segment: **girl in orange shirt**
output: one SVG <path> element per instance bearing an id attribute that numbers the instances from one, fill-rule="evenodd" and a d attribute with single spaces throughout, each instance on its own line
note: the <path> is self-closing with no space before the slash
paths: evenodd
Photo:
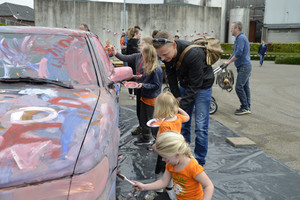
<path id="1" fill-rule="evenodd" d="M 159 127 L 159 128 L 157 135 L 158 138 L 161 133 L 171 130 L 180 133 L 181 131 L 182 123 L 188 122 L 190 118 L 189 116 L 183 109 L 179 108 L 178 102 L 174 96 L 171 92 L 164 92 L 166 93 L 161 93 L 157 98 L 155 102 L 154 113 L 154 118 L 161 119 L 163 120 Z M 162 157 L 158 154 L 157 161 L 155 171 L 156 174 L 159 174 L 160 172 L 164 173 L 166 164 L 163 160 L 162 162 Z M 172 190 L 172 180 L 169 185 L 166 187 L 167 193 L 168 191 L 169 196 L 174 196 Z M 152 148 L 155 152 L 155 144 L 153 144 Z M 159 194 L 163 191 L 156 191 L 158 195 Z"/>
<path id="2" fill-rule="evenodd" d="M 189 144 L 187 143 L 182 135 L 172 131 L 168 131 L 160 134 L 156 141 L 156 152 L 161 155 L 163 159 L 166 163 L 166 169 L 162 178 L 154 182 L 146 184 L 139 182 L 135 181 L 134 188 L 139 191 L 152 190 L 156 190 L 161 189 L 166 187 L 173 177 L 173 186 L 178 200 L 210 200 L 212 197 L 214 189 L 213 183 L 211 181 L 204 171 L 203 167 L 197 163 L 196 159 L 192 156 Z M 168 197 L 163 197 L 164 199 L 168 199 Z"/>
<path id="3" fill-rule="evenodd" d="M 157 98 L 155 102 L 154 113 L 154 118 L 161 119 L 163 120 L 159 127 L 158 133 L 157 134 L 157 138 L 162 133 L 169 130 L 175 131 L 179 133 L 181 132 L 182 123 L 188 122 L 190 118 L 189 116 L 183 109 L 179 108 L 178 102 L 174 96 L 171 92 L 164 92 L 166 93 L 161 93 Z M 165 168 L 165 163 L 162 161 L 160 156 L 158 156 L 157 161 L 155 172 L 157 174 L 161 173 L 159 172 L 164 172 Z M 152 147 L 155 152 L 155 143 Z"/>
<path id="4" fill-rule="evenodd" d="M 166 93 L 161 93 L 157 98 L 155 102 L 154 113 L 154 118 L 160 119 L 164 119 L 160 126 L 158 132 L 157 137 L 162 133 L 168 130 L 172 130 L 177 132 L 180 133 L 181 131 L 182 123 L 188 122 L 190 118 L 189 116 L 184 110 L 180 108 L 176 99 L 171 92 L 164 92 Z"/>

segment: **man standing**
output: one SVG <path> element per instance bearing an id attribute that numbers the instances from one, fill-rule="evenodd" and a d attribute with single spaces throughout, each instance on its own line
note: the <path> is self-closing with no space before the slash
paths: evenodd
<path id="1" fill-rule="evenodd" d="M 231 32 L 234 37 L 236 37 L 236 39 L 234 43 L 234 51 L 231 57 L 226 61 L 222 64 L 228 64 L 228 65 L 233 62 L 234 62 L 235 65 L 237 69 L 237 74 L 236 85 L 235 87 L 236 93 L 241 103 L 240 108 L 235 111 L 235 114 L 238 115 L 250 114 L 251 110 L 250 105 L 251 105 L 250 98 L 250 93 L 249 80 L 251 73 L 252 68 L 251 64 L 250 55 L 250 47 L 249 42 L 246 36 L 243 34 L 242 29 L 242 23 L 240 22 L 233 22 L 231 26 Z"/>
<path id="2" fill-rule="evenodd" d="M 212 86 L 214 82 L 214 76 L 212 67 L 206 64 L 206 56 L 203 50 L 197 46 L 187 51 L 179 67 L 175 66 L 185 48 L 193 44 L 194 43 L 182 40 L 173 40 L 173 36 L 169 33 L 164 31 L 159 31 L 153 40 L 153 45 L 156 49 L 157 54 L 165 64 L 167 76 L 171 91 L 179 102 L 179 106 L 187 112 L 192 120 L 193 109 L 195 105 L 195 132 L 196 136 L 194 153 L 199 164 L 204 165 L 208 147 L 208 136 L 209 114 L 212 91 Z M 191 141 L 191 120 L 183 124 L 181 133 L 189 144 Z M 177 85 L 179 81 L 180 86 Z"/>
<path id="3" fill-rule="evenodd" d="M 259 47 L 258 53 L 260 56 L 260 67 L 262 67 L 264 59 L 266 53 L 268 48 L 267 47 L 267 46 L 264 41 L 262 41 L 260 46 Z"/>

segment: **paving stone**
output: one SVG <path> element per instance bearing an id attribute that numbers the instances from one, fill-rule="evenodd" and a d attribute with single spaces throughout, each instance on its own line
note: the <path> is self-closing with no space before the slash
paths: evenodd
<path id="1" fill-rule="evenodd" d="M 226 139 L 226 143 L 227 142 L 233 146 L 236 147 L 254 146 L 257 144 L 248 138 L 246 137 L 227 137 Z"/>

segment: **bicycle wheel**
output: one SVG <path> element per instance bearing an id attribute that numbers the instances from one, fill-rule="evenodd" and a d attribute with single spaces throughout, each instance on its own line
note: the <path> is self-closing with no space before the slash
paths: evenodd
<path id="1" fill-rule="evenodd" d="M 216 102 L 214 97 L 211 97 L 210 110 L 210 114 L 213 114 L 217 111 L 218 107 L 218 106 Z"/>

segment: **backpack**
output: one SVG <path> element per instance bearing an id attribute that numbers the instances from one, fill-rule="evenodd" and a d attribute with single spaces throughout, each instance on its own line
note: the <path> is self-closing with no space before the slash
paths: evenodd
<path id="1" fill-rule="evenodd" d="M 179 69 L 182 61 L 186 52 L 192 48 L 197 47 L 201 47 L 204 51 L 206 55 L 206 64 L 208 65 L 212 65 L 219 60 L 223 52 L 219 40 L 213 37 L 207 37 L 203 36 L 192 41 L 196 44 L 195 45 L 191 45 L 185 48 L 183 52 L 182 52 L 178 61 L 176 65 L 176 68 Z"/>
<path id="2" fill-rule="evenodd" d="M 217 74 L 216 83 L 217 84 L 223 89 L 229 91 L 227 92 L 231 92 L 233 90 L 234 80 L 234 75 L 232 70 L 229 70 L 226 68 L 224 69 Z"/>

